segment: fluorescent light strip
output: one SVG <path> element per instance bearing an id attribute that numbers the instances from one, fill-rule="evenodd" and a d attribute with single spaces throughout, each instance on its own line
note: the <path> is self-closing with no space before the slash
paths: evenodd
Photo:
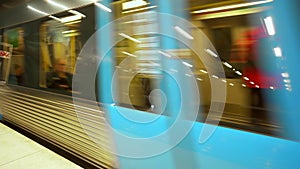
<path id="1" fill-rule="evenodd" d="M 183 61 L 182 63 L 187 66 L 189 67 L 193 67 L 194 66 L 188 63 Z"/>
<path id="2" fill-rule="evenodd" d="M 282 75 L 281 76 L 285 78 L 289 78 L 289 73 L 285 72 L 280 74 Z"/>
<path id="3" fill-rule="evenodd" d="M 201 14 L 196 16 L 196 20 L 202 20 L 209 19 L 222 18 L 226 17 L 237 16 L 251 14 L 258 13 L 264 11 L 269 8 L 265 6 L 265 7 L 246 8 L 237 9 L 226 11 L 222 11 L 211 13 Z"/>
<path id="4" fill-rule="evenodd" d="M 228 64 L 230 63 L 224 62 L 223 64 L 229 68 L 232 68 L 232 65 Z"/>
<path id="5" fill-rule="evenodd" d="M 196 14 L 209 12 L 213 12 L 225 10 L 238 8 L 251 6 L 267 3 L 273 2 L 273 0 L 262 0 L 264 1 L 259 1 L 246 3 L 231 5 L 224 6 L 212 8 L 200 10 L 194 11 L 192 13 Z"/>
<path id="6" fill-rule="evenodd" d="M 160 51 L 157 52 L 167 57 L 171 58 L 172 56 L 171 55 L 160 50 Z"/>
<path id="7" fill-rule="evenodd" d="M 105 11 L 110 12 L 112 12 L 112 10 L 104 5 L 100 3 L 96 2 L 94 4 Z"/>
<path id="8" fill-rule="evenodd" d="M 203 79 L 199 78 L 195 78 L 199 81 L 203 81 Z"/>
<path id="9" fill-rule="evenodd" d="M 26 7 L 33 11 L 44 15 L 56 20 L 61 22 L 61 19 L 51 15 L 47 13 L 37 9 L 29 5 Z"/>
<path id="10" fill-rule="evenodd" d="M 61 19 L 51 15 L 49 15 L 49 17 L 56 20 L 60 22 L 62 22 L 62 20 Z"/>
<path id="11" fill-rule="evenodd" d="M 65 10 L 69 9 L 69 8 L 63 5 L 58 3 L 51 0 L 47 0 L 47 2 L 53 5 L 61 8 Z"/>
<path id="12" fill-rule="evenodd" d="M 73 16 L 68 16 L 60 19 L 62 23 L 71 22 L 78 20 L 82 19 L 81 18 L 81 16 L 77 15 L 71 15 Z"/>
<path id="13" fill-rule="evenodd" d="M 138 40 L 127 35 L 123 33 L 119 33 L 119 35 L 123 37 L 128 39 L 137 43 L 141 43 L 142 42 Z"/>
<path id="14" fill-rule="evenodd" d="M 212 75 L 212 77 L 218 79 L 219 77 L 215 75 Z"/>
<path id="15" fill-rule="evenodd" d="M 63 34 L 76 32 L 76 30 L 67 30 L 69 31 L 64 31 L 62 32 Z"/>
<path id="16" fill-rule="evenodd" d="M 84 18 L 87 16 L 75 10 L 69 10 L 68 12 L 73 14 L 78 15 Z"/>
<path id="17" fill-rule="evenodd" d="M 122 9 L 125 10 L 132 8 L 138 8 L 136 7 L 144 6 L 148 4 L 146 1 L 142 0 L 134 0 L 130 1 L 122 3 Z"/>
<path id="18" fill-rule="evenodd" d="M 276 47 L 273 49 L 276 57 L 282 57 L 282 51 L 280 47 Z"/>
<path id="19" fill-rule="evenodd" d="M 286 84 L 283 86 L 288 87 L 289 87 L 290 89 L 291 85 L 292 84 Z"/>
<path id="20" fill-rule="evenodd" d="M 241 76 L 243 74 L 239 71 L 235 71 L 235 73 Z"/>
<path id="21" fill-rule="evenodd" d="M 129 56 L 134 57 L 135 57 L 137 56 L 130 53 L 123 51 L 122 53 Z"/>
<path id="22" fill-rule="evenodd" d="M 200 72 L 205 73 L 205 74 L 208 73 L 208 72 L 202 69 L 200 69 Z"/>
<path id="23" fill-rule="evenodd" d="M 177 26 L 173 27 L 176 28 L 174 29 L 188 39 L 193 40 L 194 38 L 188 33 L 179 27 Z"/>
<path id="24" fill-rule="evenodd" d="M 64 23 L 65 25 L 69 25 L 79 23 L 82 21 L 80 20 L 72 22 Z"/>
<path id="25" fill-rule="evenodd" d="M 271 16 L 267 16 L 269 17 L 264 18 L 265 25 L 268 33 L 270 36 L 275 35 L 276 31 L 275 33 L 275 30 L 272 17 Z"/>
<path id="26" fill-rule="evenodd" d="M 68 10 L 69 8 L 59 3 L 55 2 L 51 0 L 48 0 L 46 1 L 52 5 L 56 6 L 65 10 Z M 76 15 L 80 15 L 82 17 L 87 17 L 85 15 L 77 11 L 73 10 L 69 10 L 68 12 Z"/>
<path id="27" fill-rule="evenodd" d="M 209 49 L 204 50 L 209 54 L 214 57 L 218 57 L 218 55 L 211 50 Z"/>
<path id="28" fill-rule="evenodd" d="M 150 19 L 139 19 L 135 20 L 124 22 L 124 24 L 126 24 L 137 23 L 146 22 Z"/>
<path id="29" fill-rule="evenodd" d="M 149 9 L 155 8 L 158 6 L 148 6 L 150 7 L 146 7 L 132 10 L 122 12 L 123 14 L 128 13 L 136 12 Z"/>
<path id="30" fill-rule="evenodd" d="M 27 9 L 28 8 L 31 10 L 44 15 L 51 15 L 47 13 L 39 10 L 29 5 L 27 5 Z"/>
<path id="31" fill-rule="evenodd" d="M 242 78 L 248 81 L 250 79 L 248 77 L 244 77 Z"/>
<path id="32" fill-rule="evenodd" d="M 233 83 L 229 83 L 230 86 L 234 86 L 234 84 Z"/>

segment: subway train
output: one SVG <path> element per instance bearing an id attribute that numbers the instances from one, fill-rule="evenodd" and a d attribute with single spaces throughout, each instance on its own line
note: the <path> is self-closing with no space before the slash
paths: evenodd
<path id="1" fill-rule="evenodd" d="M 138 169 L 158 168 L 167 169 L 248 169 L 279 169 L 283 168 L 298 169 L 300 150 L 299 118 L 300 79 L 298 75 L 300 59 L 298 55 L 300 26 L 297 0 L 208 0 L 203 1 L 191 0 L 78 0 L 70 2 L 59 0 L 14 0 L 1 2 L 0 11 L 0 94 L 0 116 L 1 122 L 11 125 L 26 132 L 74 158 L 83 162 L 83 168 Z"/>

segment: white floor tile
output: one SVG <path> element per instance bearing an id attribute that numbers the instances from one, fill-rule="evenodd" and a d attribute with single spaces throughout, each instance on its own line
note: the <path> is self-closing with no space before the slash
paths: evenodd
<path id="1" fill-rule="evenodd" d="M 0 136 L 3 134 L 5 134 L 13 131 L 13 130 L 1 123 L 0 124 Z M 1 138 L 2 137 L 0 137 L 0 138 Z"/>
<path id="2" fill-rule="evenodd" d="M 38 152 L 25 157 L 10 163 L 0 166 L 1 169 L 82 169 L 79 166 L 58 155 L 47 149 L 45 149 Z"/>
<path id="3" fill-rule="evenodd" d="M 24 136 L 19 133 L 0 123 L 0 169 L 77 169 L 82 168 L 77 165 L 66 159 L 60 156 L 48 149 L 44 147 Z"/>
<path id="4" fill-rule="evenodd" d="M 16 132 L 11 132 L 4 134 L 0 135 L 0 166 L 2 165 L 24 157 L 28 155 L 30 155 L 41 150 L 42 150 L 42 146 L 41 146 L 25 137 Z"/>

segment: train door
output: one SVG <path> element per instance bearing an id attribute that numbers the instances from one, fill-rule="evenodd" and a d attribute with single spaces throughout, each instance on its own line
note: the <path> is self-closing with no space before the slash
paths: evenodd
<path id="1" fill-rule="evenodd" d="M 186 123 L 182 119 L 196 118 L 198 111 L 199 97 L 193 97 L 198 95 L 198 90 L 195 86 L 196 82 L 191 80 L 194 72 L 188 68 L 193 67 L 191 60 L 191 52 L 187 46 L 193 46 L 189 43 L 193 38 L 184 31 L 190 32 L 189 28 L 185 25 L 186 21 L 179 19 L 180 23 L 175 23 L 177 15 L 184 17 L 186 13 L 179 10 L 186 7 L 184 1 L 176 1 L 176 3 L 169 1 L 153 1 L 135 0 L 133 1 L 118 1 L 114 2 L 108 1 L 102 1 L 96 4 L 97 10 L 96 14 L 98 27 L 97 42 L 98 54 L 101 60 L 98 79 L 100 88 L 99 95 L 99 101 L 104 104 L 104 108 L 106 108 L 108 120 L 113 129 L 118 130 L 112 134 L 115 139 L 116 147 L 116 154 L 119 158 L 120 168 L 161 168 L 159 161 L 163 158 L 164 168 L 184 167 L 182 161 L 197 158 L 192 154 L 185 156 L 179 154 L 181 150 L 176 148 L 174 151 L 169 151 L 172 147 L 174 143 L 180 141 L 177 137 L 181 134 L 185 135 L 184 132 L 191 129 L 191 123 Z M 173 124 L 171 123 L 175 123 L 175 127 L 171 129 L 171 134 L 167 132 L 160 137 L 156 138 L 155 136 Z M 197 162 L 194 159 L 190 164 L 186 164 L 187 168 L 195 168 Z M 141 141 L 143 137 L 152 138 L 145 142 Z M 141 146 L 144 151 L 138 151 L 137 145 Z M 128 133 L 133 137 L 126 137 L 123 133 Z M 155 156 L 156 152 L 161 155 Z M 185 104 L 180 104 L 181 100 Z M 184 89 L 182 93 L 179 90 Z M 181 119 L 178 121 L 178 115 Z M 183 94 L 184 98 L 180 98 Z"/>

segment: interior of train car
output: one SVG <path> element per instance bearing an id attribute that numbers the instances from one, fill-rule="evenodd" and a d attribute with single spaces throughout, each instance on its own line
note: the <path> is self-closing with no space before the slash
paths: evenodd
<path id="1" fill-rule="evenodd" d="M 285 157 L 279 154 L 300 153 L 299 136 L 296 131 L 299 106 L 295 101 L 299 96 L 298 84 L 300 80 L 297 76 L 298 66 L 297 48 L 299 33 L 299 11 L 295 8 L 299 3 L 295 0 L 285 4 L 282 0 L 116 0 L 88 1 L 78 0 L 71 3 L 60 0 L 16 0 L 11 2 L 3 1 L 0 14 L 0 44 L 1 116 L 2 120 L 21 128 L 97 168 L 271 168 L 296 168 L 293 164 L 298 159 L 290 154 Z M 288 157 L 292 163 L 284 162 Z"/>

